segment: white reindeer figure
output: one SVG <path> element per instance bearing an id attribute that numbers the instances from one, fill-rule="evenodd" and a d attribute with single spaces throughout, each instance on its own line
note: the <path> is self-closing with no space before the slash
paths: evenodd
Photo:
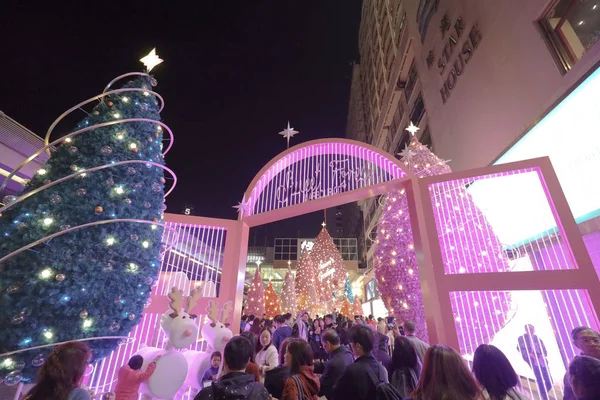
<path id="1" fill-rule="evenodd" d="M 180 390 L 188 374 L 188 362 L 182 353 L 176 350 L 188 347 L 196 341 L 198 336 L 198 326 L 193 319 L 197 316 L 190 313 L 202 296 L 200 286 L 191 291 L 186 303 L 185 312 L 182 308 L 184 300 L 182 292 L 174 286 L 168 296 L 170 300 L 169 309 L 161 318 L 161 327 L 168 339 L 165 349 L 153 347 L 146 347 L 135 353 L 142 356 L 144 360 L 143 369 L 155 358 L 160 355 L 155 371 L 148 380 L 141 385 L 141 392 L 148 398 L 170 399 Z"/>
<path id="2" fill-rule="evenodd" d="M 223 308 L 220 312 L 216 302 L 210 300 L 207 310 L 209 320 L 202 327 L 201 333 L 202 337 L 207 343 L 206 351 L 202 352 L 191 350 L 186 351 L 184 355 L 188 363 L 188 374 L 184 384 L 196 390 L 202 390 L 201 378 L 204 373 L 210 366 L 210 356 L 215 351 L 220 351 L 222 355 L 226 344 L 233 336 L 232 331 L 228 328 L 230 324 L 229 320 L 232 309 L 232 303 L 228 302 L 224 304 Z"/>

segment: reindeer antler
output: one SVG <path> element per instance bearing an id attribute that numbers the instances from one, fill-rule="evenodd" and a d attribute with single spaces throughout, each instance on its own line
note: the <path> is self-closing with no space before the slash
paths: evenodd
<path id="1" fill-rule="evenodd" d="M 193 309 L 197 304 L 198 300 L 202 297 L 202 286 L 200 285 L 195 288 L 190 292 L 190 296 L 188 296 L 186 305 L 185 310 L 189 315 Z"/>
<path id="2" fill-rule="evenodd" d="M 173 318 L 175 318 L 179 313 L 180 312 L 183 305 L 183 295 L 181 291 L 176 287 L 173 287 L 171 291 L 168 295 L 168 298 L 172 301 L 169 303 L 169 307 L 174 311 L 169 315 Z"/>
<path id="3" fill-rule="evenodd" d="M 233 302 L 229 301 L 224 304 L 222 311 L 221 322 L 226 326 L 230 326 L 229 317 L 232 310 L 232 303 Z"/>
<path id="4" fill-rule="evenodd" d="M 214 301 L 210 300 L 208 308 L 206 310 L 208 313 L 208 317 L 212 322 L 211 326 L 215 326 L 218 321 L 219 323 L 219 311 L 218 306 Z"/>

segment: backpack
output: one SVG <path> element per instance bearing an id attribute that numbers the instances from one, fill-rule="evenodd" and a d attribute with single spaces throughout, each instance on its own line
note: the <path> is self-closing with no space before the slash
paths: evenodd
<path id="1" fill-rule="evenodd" d="M 367 366 L 367 371 L 369 376 L 375 385 L 376 389 L 375 400 L 402 400 L 402 397 L 396 388 L 389 383 L 377 377 L 370 367 Z"/>

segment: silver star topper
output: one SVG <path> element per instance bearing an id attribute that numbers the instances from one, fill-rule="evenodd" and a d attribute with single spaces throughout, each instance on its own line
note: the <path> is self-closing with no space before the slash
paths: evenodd
<path id="1" fill-rule="evenodd" d="M 158 55 L 156 53 L 156 48 L 154 48 L 144 57 L 139 60 L 141 62 L 146 66 L 147 72 L 148 73 L 156 66 L 163 62 L 165 60 L 160 59 Z"/>
<path id="2" fill-rule="evenodd" d="M 280 132 L 279 134 L 283 136 L 283 137 L 287 139 L 287 146 L 289 149 L 289 142 L 292 137 L 299 133 L 299 132 L 290 127 L 290 123 L 288 120 L 287 128 Z"/>
<path id="3" fill-rule="evenodd" d="M 410 148 L 409 149 L 408 143 L 403 150 L 399 153 L 397 154 L 399 155 L 403 158 L 409 158 L 415 154 Z"/>
<path id="4" fill-rule="evenodd" d="M 245 198 L 245 193 L 244 195 L 241 202 L 238 203 L 238 205 L 231 207 L 237 209 L 238 214 L 243 217 L 245 214 L 247 209 L 248 203 Z"/>

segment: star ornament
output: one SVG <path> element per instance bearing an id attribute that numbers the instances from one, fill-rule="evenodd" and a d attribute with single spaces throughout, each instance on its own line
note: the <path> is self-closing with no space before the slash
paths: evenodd
<path id="1" fill-rule="evenodd" d="M 148 73 L 156 66 L 163 62 L 164 60 L 159 58 L 159 57 L 156 53 L 156 48 L 154 48 L 145 56 L 139 60 L 139 61 L 143 63 L 146 68 Z"/>
<path id="2" fill-rule="evenodd" d="M 290 123 L 288 120 L 287 128 L 280 132 L 279 134 L 283 136 L 283 137 L 287 139 L 287 144 L 289 149 L 289 142 L 292 137 L 299 133 L 298 131 L 294 130 L 294 128 L 290 127 Z"/>
<path id="3" fill-rule="evenodd" d="M 409 158 L 414 155 L 414 152 L 411 150 L 410 149 L 408 145 L 406 145 L 404 149 L 399 153 L 397 154 L 399 155 L 403 158 Z"/>
<path id="4" fill-rule="evenodd" d="M 237 209 L 237 211 L 240 216 L 244 216 L 246 212 L 248 205 L 248 203 L 245 198 L 245 193 L 244 195 L 241 202 L 238 203 L 238 205 L 232 207 L 236 209 Z"/>
<path id="5" fill-rule="evenodd" d="M 412 120 L 409 124 L 409 125 L 405 130 L 409 132 L 412 136 L 413 137 L 414 137 L 416 133 L 420 128 L 419 128 L 412 123 Z"/>

